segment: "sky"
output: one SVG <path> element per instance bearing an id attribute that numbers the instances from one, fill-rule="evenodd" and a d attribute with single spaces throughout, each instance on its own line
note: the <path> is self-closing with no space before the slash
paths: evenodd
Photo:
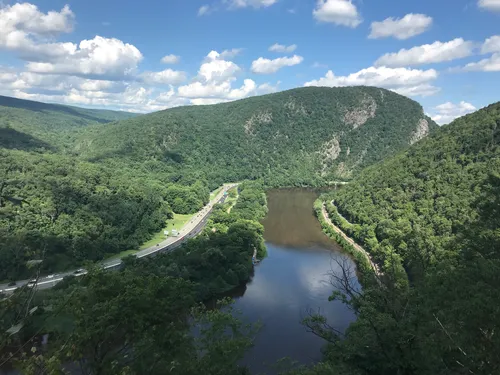
<path id="1" fill-rule="evenodd" d="M 341 86 L 366 85 L 386 88 L 412 98 L 422 104 L 426 113 L 440 124 L 448 123 L 455 118 L 500 100 L 500 0 L 229 0 L 143 0 L 139 1 L 109 0 L 47 0 L 20 2 L 0 0 L 0 94 L 39 101 L 136 112 L 150 112 L 183 105 L 215 104 L 305 86 Z"/>

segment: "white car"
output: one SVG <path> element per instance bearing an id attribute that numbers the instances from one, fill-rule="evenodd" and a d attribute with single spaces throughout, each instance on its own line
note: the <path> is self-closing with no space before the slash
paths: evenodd
<path id="1" fill-rule="evenodd" d="M 47 278 L 50 279 L 54 278 L 56 276 L 54 275 L 48 275 Z"/>
<path id="2" fill-rule="evenodd" d="M 37 281 L 35 280 L 30 280 L 27 284 L 27 285 L 29 288 L 33 288 L 35 285 L 36 287 Z"/>

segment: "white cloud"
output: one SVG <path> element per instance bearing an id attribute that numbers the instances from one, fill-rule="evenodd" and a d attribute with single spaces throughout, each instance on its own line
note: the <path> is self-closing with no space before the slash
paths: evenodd
<path id="1" fill-rule="evenodd" d="M 496 35 L 486 39 L 482 46 L 481 51 L 483 54 L 500 52 L 500 35 Z"/>
<path id="2" fill-rule="evenodd" d="M 288 46 L 276 43 L 271 46 L 270 46 L 268 50 L 272 52 L 285 53 L 290 53 L 296 50 L 297 46 L 298 45 L 293 44 Z"/>
<path id="3" fill-rule="evenodd" d="M 60 12 L 50 11 L 46 14 L 39 11 L 36 5 L 25 3 L 17 3 L 11 6 L 9 5 L 0 7 L 0 38 L 4 38 L 9 39 L 9 34 L 13 33 L 21 33 L 25 37 L 29 35 L 44 36 L 55 36 L 61 33 L 67 33 L 72 31 L 74 14 L 66 4 Z"/>
<path id="4" fill-rule="evenodd" d="M 164 56 L 161 60 L 162 63 L 167 64 L 176 64 L 180 62 L 180 56 L 178 56 L 173 54 L 169 54 L 169 55 Z"/>
<path id="5" fill-rule="evenodd" d="M 395 88 L 391 88 L 391 90 L 405 96 L 414 97 L 419 96 L 423 97 L 430 96 L 437 94 L 441 89 L 431 84 L 420 84 L 422 85 L 410 86 L 404 86 Z"/>
<path id="6" fill-rule="evenodd" d="M 478 6 L 481 8 L 491 11 L 495 11 L 500 12 L 500 0 L 479 0 L 478 2 Z"/>
<path id="7" fill-rule="evenodd" d="M 430 117 L 437 123 L 441 125 L 446 124 L 451 122 L 455 119 L 459 117 L 463 116 L 469 113 L 476 111 L 476 107 L 470 103 L 462 101 L 458 104 L 454 104 L 450 102 L 447 102 L 437 106 L 434 109 L 435 114 Z"/>
<path id="8" fill-rule="evenodd" d="M 325 77 L 305 83 L 304 86 L 326 86 L 330 87 L 345 86 L 356 86 L 361 85 L 383 87 L 405 95 L 420 96 L 427 96 L 436 93 L 439 89 L 431 84 L 439 75 L 435 69 L 423 70 L 400 68 L 376 67 L 371 67 L 346 76 L 337 76 L 330 70 L 326 73 Z"/>
<path id="9" fill-rule="evenodd" d="M 141 74 L 142 79 L 147 83 L 152 84 L 158 84 L 177 85 L 181 83 L 186 80 L 186 73 L 182 71 L 177 71 L 170 69 L 166 69 L 158 72 L 145 72 Z"/>
<path id="10" fill-rule="evenodd" d="M 266 58 L 260 57 L 252 62 L 251 68 L 252 72 L 259 74 L 271 74 L 276 72 L 280 69 L 286 66 L 292 66 L 300 64 L 303 60 L 302 56 L 295 55 L 291 57 L 283 57 L 271 60 Z"/>
<path id="11" fill-rule="evenodd" d="M 351 0 L 317 0 L 316 8 L 313 11 L 313 15 L 315 19 L 321 22 L 326 22 L 353 28 L 357 27 L 362 21 L 356 7 Z"/>
<path id="12" fill-rule="evenodd" d="M 224 0 L 224 3 L 228 4 L 229 8 L 241 8 L 252 7 L 257 9 L 259 8 L 263 8 L 271 6 L 278 2 L 278 0 Z"/>
<path id="13" fill-rule="evenodd" d="M 369 38 L 375 39 L 380 38 L 393 37 L 400 40 L 404 40 L 423 33 L 431 27 L 433 21 L 431 17 L 423 14 L 414 14 L 410 13 L 401 18 L 395 19 L 391 17 L 379 22 L 372 22 L 371 27 L 371 31 Z"/>
<path id="14" fill-rule="evenodd" d="M 140 51 L 134 46 L 114 38 L 105 38 L 97 35 L 94 39 L 81 41 L 78 47 L 72 50 L 68 50 L 66 54 L 58 56 L 53 62 L 31 62 L 27 64 L 28 71 L 51 74 L 68 74 L 84 76 L 92 76 L 113 79 L 122 78 L 133 74 L 143 57 Z"/>
<path id="15" fill-rule="evenodd" d="M 28 3 L 18 3 L 12 6 L 0 6 L 0 49 L 4 49 L 12 51 L 18 54 L 23 58 L 32 62 L 37 57 L 40 59 L 49 59 L 74 51 L 76 47 L 73 43 L 48 43 L 47 40 L 53 38 L 62 33 L 72 32 L 74 15 L 67 4 L 60 12 L 50 11 L 46 14 L 39 11 L 36 6 Z"/>
<path id="16" fill-rule="evenodd" d="M 234 49 L 226 50 L 222 51 L 219 56 L 222 59 L 231 59 L 235 57 L 240 54 L 243 50 L 243 48 L 232 48 Z"/>
<path id="17" fill-rule="evenodd" d="M 195 105 L 210 105 L 222 103 L 229 101 L 227 99 L 219 98 L 196 98 L 190 100 L 190 104 Z"/>
<path id="18" fill-rule="evenodd" d="M 227 80 L 232 77 L 241 70 L 234 62 L 225 60 L 219 53 L 215 51 L 211 51 L 207 56 L 205 61 L 200 67 L 198 72 L 198 76 L 202 81 L 207 82 L 222 82 Z"/>
<path id="19" fill-rule="evenodd" d="M 495 53 L 489 58 L 483 59 L 478 62 L 468 63 L 465 67 L 456 69 L 453 70 L 472 71 L 495 72 L 500 71 L 500 53 Z"/>
<path id="20" fill-rule="evenodd" d="M 278 81 L 275 86 L 269 83 L 265 83 L 258 86 L 256 91 L 258 95 L 273 93 L 279 91 L 279 86 L 281 82 L 282 81 Z"/>
<path id="21" fill-rule="evenodd" d="M 236 79 L 236 74 L 242 69 L 233 62 L 225 60 L 217 51 L 212 51 L 206 56 L 205 60 L 200 67 L 195 81 L 189 84 L 178 87 L 178 96 L 184 98 L 190 99 L 190 103 L 195 105 L 221 102 L 240 99 L 254 94 L 257 89 L 256 83 L 250 79 L 245 79 L 242 86 L 238 88 L 231 87 Z M 230 50 L 225 55 L 234 55 L 234 50 Z"/>
<path id="22" fill-rule="evenodd" d="M 461 38 L 458 38 L 451 41 L 443 43 L 444 42 L 437 41 L 433 43 L 415 47 L 408 49 L 402 49 L 396 53 L 389 53 L 382 56 L 375 62 L 376 66 L 400 67 L 405 66 L 418 65 L 434 63 L 445 62 L 466 57 L 473 54 L 474 43 L 469 41 L 465 41 Z"/>
<path id="23" fill-rule="evenodd" d="M 209 5 L 202 5 L 198 10 L 198 16 L 208 15 L 211 11 L 211 9 Z"/>

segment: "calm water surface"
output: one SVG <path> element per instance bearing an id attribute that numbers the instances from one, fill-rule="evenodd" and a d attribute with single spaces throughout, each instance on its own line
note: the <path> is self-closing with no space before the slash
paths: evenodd
<path id="1" fill-rule="evenodd" d="M 276 371 L 269 367 L 279 359 L 287 356 L 303 364 L 321 360 L 321 351 L 324 341 L 308 332 L 300 322 L 309 309 L 320 310 L 336 328 L 345 329 L 355 318 L 351 311 L 339 302 L 327 302 L 333 288 L 329 282 L 329 274 L 336 269 L 333 259 L 342 255 L 340 247 L 322 233 L 320 224 L 314 216 L 313 204 L 319 193 L 309 190 L 297 189 L 268 191 L 269 214 L 263 222 L 265 229 L 265 237 L 268 255 L 255 269 L 255 275 L 243 290 L 237 290 L 235 307 L 241 311 L 244 318 L 251 322 L 260 320 L 263 325 L 256 339 L 254 348 L 249 352 L 244 361 L 254 374 L 272 374 Z"/>

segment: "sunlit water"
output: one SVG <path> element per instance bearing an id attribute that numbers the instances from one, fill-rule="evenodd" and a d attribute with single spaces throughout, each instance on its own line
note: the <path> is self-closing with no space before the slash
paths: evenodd
<path id="1" fill-rule="evenodd" d="M 321 359 L 321 349 L 324 344 L 323 340 L 306 331 L 305 327 L 300 323 L 309 310 L 319 311 L 328 318 L 330 325 L 343 331 L 354 319 L 353 313 L 340 303 L 327 301 L 333 289 L 329 282 L 329 274 L 337 268 L 334 260 L 342 255 L 340 247 L 322 233 L 320 225 L 313 213 L 313 202 L 319 194 L 310 190 L 296 189 L 268 191 L 269 214 L 263 222 L 265 229 L 265 236 L 268 255 L 256 268 L 252 280 L 245 285 L 233 291 L 231 295 L 236 298 L 235 307 L 240 310 L 245 320 L 249 322 L 260 321 L 263 325 L 256 338 L 254 347 L 247 353 L 244 362 L 254 374 L 276 374 L 275 367 L 270 367 L 283 357 L 288 357 L 302 364 L 312 363 Z M 0 374 L 17 375 L 18 372 L 0 368 Z M 70 374 L 79 374 L 79 371 L 71 370 Z"/>
<path id="2" fill-rule="evenodd" d="M 310 310 L 319 311 L 328 318 L 330 325 L 343 330 L 354 320 L 354 314 L 339 302 L 327 302 L 333 290 L 329 275 L 338 268 L 334 259 L 343 256 L 340 247 L 322 233 L 320 225 L 313 213 L 313 203 L 319 194 L 311 190 L 289 189 L 268 191 L 268 200 L 269 214 L 263 222 L 265 229 L 265 237 L 268 255 L 256 268 L 253 279 L 241 290 L 235 291 L 236 300 L 235 307 L 240 310 L 245 320 L 252 322 L 260 320 L 263 326 L 257 336 L 254 346 L 247 355 L 244 362 L 251 370 L 253 374 L 273 374 L 276 370 L 270 366 L 282 357 L 289 357 L 302 364 L 307 364 L 321 359 L 321 349 L 324 344 L 323 340 L 306 331 L 301 321 Z"/>

